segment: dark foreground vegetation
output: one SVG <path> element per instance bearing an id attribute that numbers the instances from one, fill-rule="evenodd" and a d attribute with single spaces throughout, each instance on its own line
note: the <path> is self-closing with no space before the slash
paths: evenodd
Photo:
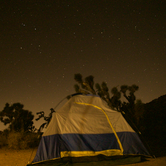
<path id="1" fill-rule="evenodd" d="M 19 149 L 24 149 L 33 147 L 37 146 L 38 142 L 39 142 L 40 134 L 39 132 L 36 132 L 36 130 L 33 124 L 33 120 L 34 116 L 30 111 L 24 109 L 24 105 L 19 103 L 15 103 L 11 105 L 10 106 L 7 102 L 4 108 L 0 113 L 0 121 L 4 123 L 4 125 L 8 125 L 8 128 L 3 131 L 0 131 L 0 147 L 7 146 L 8 148 Z"/>
<path id="2" fill-rule="evenodd" d="M 5 132 L 1 132 L 0 135 L 0 148 L 5 147 L 13 149 L 23 149 L 34 148 L 38 146 L 40 139 L 40 134 L 36 133 L 28 132 L 17 132 L 13 131 L 12 132 L 8 132 L 8 133 Z"/>

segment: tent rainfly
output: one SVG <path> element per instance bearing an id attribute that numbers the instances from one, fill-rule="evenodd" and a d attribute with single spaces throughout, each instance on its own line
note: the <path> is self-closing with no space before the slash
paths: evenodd
<path id="1" fill-rule="evenodd" d="M 109 157 L 114 156 L 133 156 L 137 155 L 150 156 L 150 155 L 137 134 L 130 126 L 124 118 L 121 113 L 111 109 L 107 106 L 106 102 L 101 99 L 100 97 L 91 95 L 82 95 L 78 94 L 80 95 L 75 95 L 68 100 L 59 110 L 54 113 L 52 118 L 46 130 L 43 134 L 35 157 L 31 164 L 34 165 L 38 163 L 45 163 L 59 159 L 70 158 L 74 158 L 98 156 L 105 156 Z"/>

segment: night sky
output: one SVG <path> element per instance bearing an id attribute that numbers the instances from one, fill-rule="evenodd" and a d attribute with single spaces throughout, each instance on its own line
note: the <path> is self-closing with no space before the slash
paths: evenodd
<path id="1" fill-rule="evenodd" d="M 73 86 L 76 82 L 74 80 L 74 74 L 80 73 L 85 77 L 90 75 L 94 75 L 94 81 L 100 83 L 106 81 L 110 90 L 114 86 L 120 86 L 124 84 L 130 85 L 135 84 L 139 86 L 139 90 L 136 94 L 137 99 L 141 99 L 145 103 L 152 101 L 154 99 L 166 94 L 166 5 L 166 1 L 156 0 L 83 0 L 26 0 L 22 1 L 14 0 L 6 0 L 0 2 L 0 94 L 0 112 L 7 102 L 11 104 L 18 102 L 25 105 L 24 109 L 31 111 L 35 114 L 40 111 L 50 112 L 50 108 L 55 107 L 59 101 L 70 94 L 75 93 Z M 4 128 L 4 124 L 0 123 L 0 130 Z"/>

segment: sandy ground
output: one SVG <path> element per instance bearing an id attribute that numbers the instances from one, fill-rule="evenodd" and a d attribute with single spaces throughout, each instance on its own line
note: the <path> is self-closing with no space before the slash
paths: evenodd
<path id="1" fill-rule="evenodd" d="M 1 148 L 0 151 L 0 166 L 26 166 L 28 163 L 28 161 L 32 161 L 36 153 L 36 150 L 38 149 L 18 150 L 13 150 L 5 148 Z M 155 159 L 148 158 L 148 160 L 143 162 L 139 163 L 124 165 L 122 166 L 162 166 L 166 165 L 166 156 L 162 157 L 158 157 Z"/>

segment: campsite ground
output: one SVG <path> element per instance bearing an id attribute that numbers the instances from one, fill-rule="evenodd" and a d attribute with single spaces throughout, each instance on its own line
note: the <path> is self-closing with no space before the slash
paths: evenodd
<path id="1" fill-rule="evenodd" d="M 0 166 L 26 166 L 30 158 L 33 159 L 36 153 L 36 149 L 34 150 L 30 149 L 24 150 L 13 150 L 5 148 L 1 148 L 0 151 Z M 151 158 L 146 161 L 139 163 L 124 165 L 122 166 L 153 166 L 166 165 L 166 156 L 160 156 L 155 159 L 151 159 Z M 108 166 L 110 165 L 106 165 L 104 166 Z M 75 163 L 74 165 L 76 166 Z M 84 165 L 86 166 L 86 164 Z"/>

